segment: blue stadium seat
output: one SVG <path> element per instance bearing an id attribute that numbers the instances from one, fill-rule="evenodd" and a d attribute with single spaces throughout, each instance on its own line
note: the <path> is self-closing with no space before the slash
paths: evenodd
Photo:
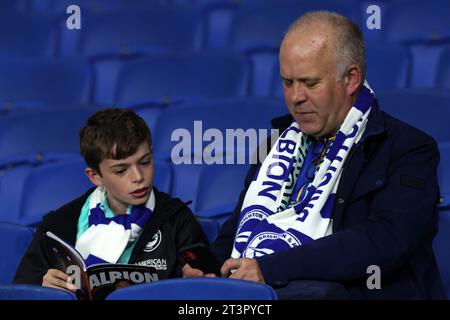
<path id="1" fill-rule="evenodd" d="M 28 9 L 28 1 L 26 0 L 2 0 L 0 3 L 0 12 L 22 12 Z"/>
<path id="2" fill-rule="evenodd" d="M 205 218 L 197 217 L 197 220 L 202 228 L 207 238 L 209 243 L 212 243 L 216 238 L 218 234 L 220 229 L 220 225 L 216 220 Z"/>
<path id="3" fill-rule="evenodd" d="M 128 106 L 145 105 L 159 105 L 206 98 L 222 97 L 243 95 L 247 70 L 244 57 L 236 54 L 221 52 L 206 53 L 153 55 L 142 59 L 123 64 L 119 74 L 116 90 L 115 104 Z M 179 70 L 183 70 L 181 76 Z"/>
<path id="4" fill-rule="evenodd" d="M 38 223 L 44 215 L 50 211 L 58 208 L 72 200 L 80 196 L 93 186 L 84 173 L 86 166 L 84 161 L 79 157 L 74 157 L 74 159 L 41 165 L 32 169 L 25 181 L 22 194 L 20 215 L 17 222 L 22 225 L 27 225 L 32 226 Z"/>
<path id="5" fill-rule="evenodd" d="M 375 92 L 380 105 L 381 109 L 389 113 L 395 117 L 424 131 L 433 137 L 439 142 L 450 142 L 450 131 L 447 124 L 450 113 L 450 92 L 428 89 L 397 89 L 399 90 L 381 91 Z"/>
<path id="6" fill-rule="evenodd" d="M 395 1 L 386 13 L 386 22 L 385 24 L 389 41 L 406 43 L 411 42 L 438 41 L 447 40 L 450 36 L 450 2 L 443 0 L 424 1 L 422 0 L 412 0 L 408 1 Z"/>
<path id="7" fill-rule="evenodd" d="M 172 161 L 174 176 L 172 193 L 185 201 L 192 200 L 191 208 L 196 208 L 197 191 L 200 174 L 202 166 L 221 162 L 225 164 L 249 163 L 255 160 L 255 151 L 259 143 L 266 139 L 271 127 L 270 122 L 272 118 L 287 113 L 282 101 L 276 100 L 242 98 L 238 99 L 224 99 L 207 101 L 176 106 L 166 109 L 161 113 L 153 136 L 154 157 Z M 236 137 L 240 135 L 242 139 L 238 144 Z M 227 131 L 229 143 L 227 142 Z"/>
<path id="8" fill-rule="evenodd" d="M 278 300 L 274 289 L 267 285 L 248 281 L 222 278 L 184 278 L 176 279 L 163 280 L 147 284 L 143 284 L 131 286 L 114 291 L 107 298 L 107 300 Z"/>
<path id="9" fill-rule="evenodd" d="M 450 88 L 450 46 L 448 46 L 443 52 L 439 60 L 438 66 L 437 69 L 437 74 L 435 86 L 438 88 L 443 89 L 449 90 Z"/>
<path id="10" fill-rule="evenodd" d="M 88 103 L 90 98 L 91 82 L 91 76 L 89 66 L 85 61 L 77 59 L 26 59 L 6 58 L 0 60 L 0 103 L 6 104 L 9 109 L 15 106 L 18 108 L 23 104 L 39 104 L 43 105 L 62 104 Z"/>
<path id="11" fill-rule="evenodd" d="M 157 107 L 150 107 L 146 106 L 148 107 L 137 108 L 133 108 L 134 111 L 140 116 L 144 119 L 150 130 L 152 135 L 156 127 L 158 120 L 159 115 L 163 109 L 161 106 L 161 108 Z"/>
<path id="12" fill-rule="evenodd" d="M 85 123 L 87 118 L 95 112 L 95 109 L 87 108 L 74 108 L 70 109 L 48 110 L 11 113 L 0 117 L 0 164 L 5 163 L 5 159 L 13 157 L 17 158 L 22 157 L 26 159 L 33 155 L 44 155 L 48 152 L 67 153 L 78 153 L 79 145 L 78 131 Z"/>
<path id="13" fill-rule="evenodd" d="M 386 13 L 385 21 L 385 26 L 387 41 L 398 43 L 408 46 L 411 52 L 412 62 L 411 87 L 415 87 L 432 88 L 436 77 L 438 60 L 443 48 L 442 44 L 450 42 L 450 2 L 443 0 L 426 1 L 418 0 L 414 0 L 407 3 L 400 1 L 390 6 Z"/>
<path id="14" fill-rule="evenodd" d="M 450 252 L 449 248 L 450 240 L 450 212 L 447 208 L 447 210 L 440 210 L 439 215 L 439 230 L 434 240 L 433 244 L 433 248 L 439 269 L 446 293 L 448 298 L 450 298 Z"/>
<path id="15" fill-rule="evenodd" d="M 155 187 L 160 191 L 162 191 L 170 194 L 171 193 L 173 176 L 172 169 L 170 165 L 170 164 L 165 161 L 156 159 L 154 159 L 154 180 L 153 182 Z"/>
<path id="16" fill-rule="evenodd" d="M 49 154 L 42 155 L 31 155 L 27 157 L 23 157 L 11 158 L 4 163 L 0 163 L 0 221 L 7 222 L 17 223 L 22 209 L 22 200 L 24 193 L 24 189 L 27 183 L 27 180 L 34 169 L 45 164 L 49 164 L 74 158 L 78 156 L 71 153 L 63 154 L 59 153 Z"/>
<path id="17" fill-rule="evenodd" d="M 440 203 L 440 207 L 450 209 L 450 143 L 439 143 L 440 157 L 440 161 L 438 171 L 438 175 L 439 181 L 440 191 L 442 198 Z"/>
<path id="18" fill-rule="evenodd" d="M 195 211 L 197 216 L 212 218 L 218 220 L 222 216 L 226 216 L 233 211 L 239 199 L 239 196 L 244 186 L 245 178 L 249 168 L 249 165 L 211 165 L 204 167 L 200 174 L 197 196 L 196 209 Z"/>
<path id="19" fill-rule="evenodd" d="M 96 80 L 95 103 L 109 105 L 113 103 L 114 84 L 117 79 L 117 74 L 122 63 L 150 53 L 183 52 L 192 50 L 196 45 L 198 30 L 198 13 L 194 10 L 185 9 L 181 10 L 162 8 L 149 11 L 128 11 L 114 12 L 98 15 L 90 15 L 84 21 L 84 26 L 81 30 L 80 41 L 78 45 L 79 53 L 90 58 L 94 67 Z"/>
<path id="20" fill-rule="evenodd" d="M 29 13 L 22 13 L 6 12 L 0 9 L 0 61 L 7 57 L 15 57 L 19 58 L 32 57 L 49 57 L 54 55 L 56 47 L 54 26 L 52 19 L 44 16 L 36 15 Z"/>
<path id="21" fill-rule="evenodd" d="M 111 54 L 125 55 L 140 52 L 148 52 L 174 50 L 191 50 L 194 46 L 196 33 L 198 28 L 197 23 L 198 15 L 196 11 L 187 9 L 179 10 L 167 8 L 162 8 L 146 11 L 137 11 L 129 10 L 117 12 L 109 12 L 104 14 L 90 15 L 86 18 L 80 41 L 80 51 L 85 55 L 93 57 L 100 55 Z"/>
<path id="22" fill-rule="evenodd" d="M 11 166 L 0 168 L 0 221 L 2 222 L 17 223 L 21 208 L 21 203 L 25 182 L 32 169 L 32 167 L 28 165 L 21 165 L 17 166 Z"/>
<path id="23" fill-rule="evenodd" d="M 33 237 L 33 233 L 32 230 L 26 227 L 5 223 L 0 223 L 0 249 L 2 253 L 2 259 L 0 259 L 0 284 L 7 284 L 11 283 L 21 259 Z M 2 294 L 2 289 L 0 289 L 0 295 Z M 2 296 L 0 296 L 1 301 Z"/>
<path id="24" fill-rule="evenodd" d="M 34 12 L 38 12 L 55 15 L 66 13 L 66 8 L 71 5 L 78 5 L 83 13 L 92 13 L 97 14 L 109 12 L 128 10 L 148 10 L 159 6 L 159 1 L 137 0 L 130 1 L 128 0 L 30 0 L 31 4 L 31 8 Z"/>
<path id="25" fill-rule="evenodd" d="M 33 285 L 12 284 L 10 285 L 0 285 L 0 300 L 77 300 L 74 294 L 61 290 L 41 286 Z"/>
<path id="26" fill-rule="evenodd" d="M 199 0 L 196 5 L 201 7 L 202 17 L 202 27 L 203 33 L 202 38 L 203 42 L 202 47 L 208 49 L 222 49 L 227 48 L 229 40 L 232 21 L 241 2 L 230 0 L 204 0 L 206 1 Z"/>
<path id="27" fill-rule="evenodd" d="M 377 92 L 377 90 L 389 90 L 401 88 L 406 88 L 407 86 L 410 69 L 410 62 L 407 50 L 394 44 L 386 45 L 366 45 L 366 63 L 367 67 L 366 72 L 366 78 L 372 88 Z"/>

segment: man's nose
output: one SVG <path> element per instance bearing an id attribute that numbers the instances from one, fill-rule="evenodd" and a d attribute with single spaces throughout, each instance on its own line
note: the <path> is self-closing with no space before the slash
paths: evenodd
<path id="1" fill-rule="evenodd" d="M 301 85 L 302 84 L 295 83 L 293 86 L 292 90 L 292 94 L 291 99 L 294 105 L 300 104 L 306 101 L 306 93 L 304 89 Z"/>

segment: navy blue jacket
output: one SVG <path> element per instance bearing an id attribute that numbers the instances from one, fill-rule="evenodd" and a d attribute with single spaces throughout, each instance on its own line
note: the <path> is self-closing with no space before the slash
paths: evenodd
<path id="1" fill-rule="evenodd" d="M 439 190 L 436 172 L 439 160 L 439 154 L 436 143 L 433 138 L 379 110 L 378 105 L 370 112 L 368 124 L 361 141 L 352 148 L 345 164 L 335 199 L 333 214 L 333 234 L 291 249 L 257 258 L 266 283 L 275 287 L 286 285 L 289 281 L 303 279 L 338 282 L 344 285 L 355 299 L 446 299 L 432 248 L 432 241 L 437 231 L 437 205 L 439 198 Z M 220 234 L 212 247 L 217 256 L 223 260 L 230 257 L 241 206 L 248 187 L 259 165 L 253 165 L 246 179 L 246 184 L 232 217 L 223 226 Z M 366 281 L 371 274 L 366 269 L 371 265 L 378 265 L 381 271 L 381 289 L 367 289 Z M 285 116 L 272 120 L 273 127 L 284 131 L 292 122 L 292 117 Z"/>

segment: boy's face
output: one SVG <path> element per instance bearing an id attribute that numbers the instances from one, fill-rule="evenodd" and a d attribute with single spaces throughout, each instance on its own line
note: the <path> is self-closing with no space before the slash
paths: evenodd
<path id="1" fill-rule="evenodd" d="M 99 165 L 101 176 L 90 168 L 86 168 L 86 173 L 92 182 L 97 186 L 103 187 L 107 193 L 108 200 L 108 204 L 115 214 L 119 214 L 126 213 L 128 205 L 141 205 L 146 203 L 150 195 L 153 184 L 154 166 L 149 145 L 146 143 L 142 143 L 134 154 L 124 159 L 117 160 L 109 159 L 104 159 Z"/>

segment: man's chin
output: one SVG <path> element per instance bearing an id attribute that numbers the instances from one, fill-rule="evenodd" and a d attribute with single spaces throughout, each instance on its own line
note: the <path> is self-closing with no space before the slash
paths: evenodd
<path id="1" fill-rule="evenodd" d="M 320 133 L 320 131 L 316 128 L 311 126 L 306 123 L 301 123 L 297 122 L 302 133 L 307 134 L 307 135 L 315 137 L 319 135 Z"/>

